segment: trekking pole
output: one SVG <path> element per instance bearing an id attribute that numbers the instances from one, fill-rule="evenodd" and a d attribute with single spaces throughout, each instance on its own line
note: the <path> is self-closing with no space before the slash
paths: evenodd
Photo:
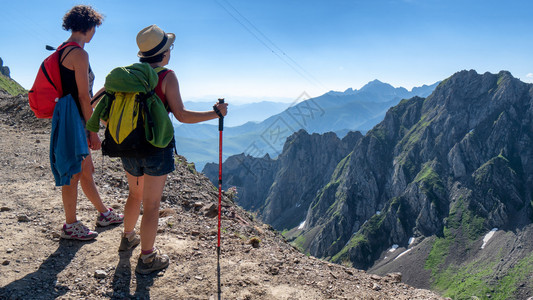
<path id="1" fill-rule="evenodd" d="M 220 245 L 221 241 L 221 210 L 222 188 L 222 142 L 223 122 L 224 118 L 220 111 L 215 107 L 215 111 L 219 116 L 219 169 L 218 192 L 218 228 L 217 251 L 217 284 L 218 300 L 222 299 L 221 298 L 221 287 L 220 266 L 220 257 L 221 249 Z M 224 103 L 224 98 L 219 98 L 217 103 Z"/>

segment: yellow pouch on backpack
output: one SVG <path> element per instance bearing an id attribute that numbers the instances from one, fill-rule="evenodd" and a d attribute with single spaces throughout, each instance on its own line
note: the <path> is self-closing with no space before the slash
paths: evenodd
<path id="1" fill-rule="evenodd" d="M 115 92 L 115 98 L 112 103 L 110 110 L 108 124 L 109 133 L 117 144 L 122 143 L 127 136 L 137 127 L 139 114 L 140 114 L 140 105 L 136 98 L 138 93 L 131 93 Z"/>

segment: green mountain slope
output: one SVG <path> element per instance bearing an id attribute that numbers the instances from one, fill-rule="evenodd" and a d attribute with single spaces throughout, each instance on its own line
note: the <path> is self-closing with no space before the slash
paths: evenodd
<path id="1" fill-rule="evenodd" d="M 27 93 L 27 91 L 15 81 L 12 79 L 3 75 L 4 74 L 0 74 L 0 92 L 4 92 L 10 95 L 15 96 L 22 94 Z"/>

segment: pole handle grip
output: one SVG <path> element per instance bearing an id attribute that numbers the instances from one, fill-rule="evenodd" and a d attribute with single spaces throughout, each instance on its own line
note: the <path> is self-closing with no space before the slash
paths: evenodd
<path id="1" fill-rule="evenodd" d="M 219 117 L 219 131 L 223 131 L 223 129 L 224 117 L 222 116 L 223 117 Z M 219 105 L 220 104 L 224 103 L 225 98 L 219 98 L 218 101 Z"/>

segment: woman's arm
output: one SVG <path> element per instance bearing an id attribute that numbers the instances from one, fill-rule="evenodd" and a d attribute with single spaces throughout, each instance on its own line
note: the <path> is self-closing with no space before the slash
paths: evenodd
<path id="1" fill-rule="evenodd" d="M 92 108 L 95 108 L 104 95 L 105 91 L 105 87 L 103 87 L 96 93 L 95 93 L 91 100 L 91 104 Z"/>
<path id="2" fill-rule="evenodd" d="M 196 123 L 218 118 L 218 115 L 213 111 L 205 111 L 201 112 L 188 110 L 184 107 L 182 99 L 180 94 L 178 81 L 176 76 L 174 72 L 169 72 L 165 77 L 162 83 L 162 88 L 164 92 L 167 99 L 168 104 L 172 113 L 173 113 L 177 120 L 183 123 Z M 216 103 L 218 108 L 224 117 L 227 113 L 227 103 L 220 104 Z"/>
<path id="3" fill-rule="evenodd" d="M 84 120 L 87 122 L 90 118 L 92 114 L 91 99 L 89 92 L 89 80 L 88 76 L 89 68 L 89 58 L 87 52 L 80 48 L 72 50 L 71 57 L 70 61 L 75 72 L 75 78 L 78 90 L 78 96 Z M 101 142 L 98 136 L 95 132 L 90 132 L 88 141 L 89 143 L 89 148 L 93 150 L 98 150 L 101 146 Z"/>

